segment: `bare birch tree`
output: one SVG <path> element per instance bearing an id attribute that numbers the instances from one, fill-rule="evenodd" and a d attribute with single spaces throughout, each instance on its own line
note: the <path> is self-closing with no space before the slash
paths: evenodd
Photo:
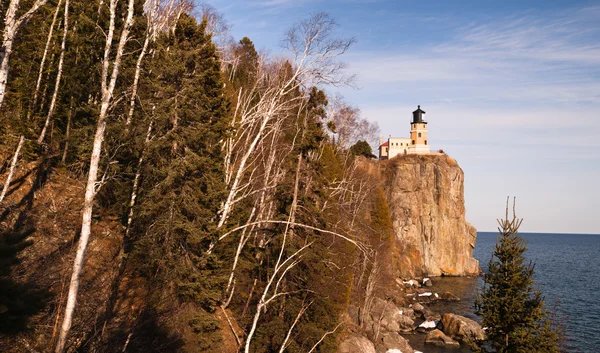
<path id="1" fill-rule="evenodd" d="M 283 112 L 288 111 L 305 101 L 307 96 L 301 94 L 291 98 L 290 94 L 301 88 L 321 84 L 341 85 L 352 82 L 352 77 L 344 74 L 345 64 L 336 60 L 346 52 L 355 40 L 332 38 L 332 32 L 337 23 L 325 13 L 318 13 L 291 28 L 286 34 L 284 45 L 292 54 L 291 72 L 287 76 L 277 77 L 272 71 L 285 72 L 287 62 L 275 63 L 275 67 L 264 64 L 260 65 L 255 86 L 245 91 L 240 88 L 234 121 L 238 127 L 236 135 L 226 145 L 225 165 L 226 169 L 226 181 L 229 188 L 229 193 L 221 209 L 218 227 L 222 227 L 226 222 L 233 209 L 235 201 L 245 186 L 242 182 L 251 170 L 248 166 L 252 163 L 260 144 L 264 142 L 264 138 L 273 126 L 277 126 L 277 121 L 285 117 Z"/>
<path id="2" fill-rule="evenodd" d="M 38 145 L 42 143 L 44 139 L 54 113 L 56 102 L 58 96 L 62 74 L 63 68 L 63 64 L 66 47 L 66 43 L 68 32 L 68 20 L 69 0 L 66 0 L 65 4 L 64 13 L 64 17 L 63 36 L 61 46 L 61 51 L 58 64 L 57 73 L 54 90 L 51 100 L 46 120 L 43 128 L 37 141 Z"/>
<path id="3" fill-rule="evenodd" d="M 53 17 L 49 30 L 44 50 L 40 64 L 36 86 L 34 90 L 34 94 L 32 103 L 30 108 L 28 112 L 28 120 L 33 111 L 37 103 L 38 96 L 45 66 L 47 56 L 53 36 L 54 28 L 63 0 L 59 0 L 55 11 Z"/>
<path id="4" fill-rule="evenodd" d="M 109 77 L 109 68 L 111 64 L 111 55 L 112 43 L 115 30 L 117 0 L 110 0 L 109 7 L 110 20 L 106 38 L 101 75 L 101 88 L 102 98 L 100 112 L 97 122 L 89 168 L 82 214 L 82 226 L 71 278 L 63 322 L 55 352 L 62 353 L 70 330 L 76 303 L 80 279 L 84 263 L 86 251 L 91 231 L 91 225 L 94 199 L 97 191 L 97 177 L 101 151 L 106 125 L 107 114 L 111 104 L 125 45 L 128 39 L 130 30 L 133 23 L 134 7 L 134 0 L 128 0 L 127 16 L 124 22 L 120 37 L 112 64 L 112 71 Z"/>
<path id="5" fill-rule="evenodd" d="M 25 136 L 21 135 L 18 145 L 10 165 L 9 173 L 3 187 L 2 192 L 0 195 L 0 203 L 2 202 L 6 195 L 9 188 L 10 183 L 14 174 L 14 172 L 18 159 L 19 154 L 24 142 L 24 137 Z"/>
<path id="6" fill-rule="evenodd" d="M 37 10 L 42 6 L 46 4 L 48 0 L 36 0 L 28 11 L 19 17 L 16 16 L 19 9 L 20 0 L 10 0 L 7 11 L 5 15 L 2 45 L 0 48 L 0 107 L 2 106 L 8 81 L 10 54 L 11 56 L 14 40 L 21 26 L 26 23 Z"/>

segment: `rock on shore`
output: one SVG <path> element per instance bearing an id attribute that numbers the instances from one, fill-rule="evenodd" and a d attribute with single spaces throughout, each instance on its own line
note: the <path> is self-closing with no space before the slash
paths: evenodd
<path id="1" fill-rule="evenodd" d="M 443 328 L 443 332 L 454 339 L 458 340 L 473 348 L 476 347 L 476 342 L 481 341 L 485 339 L 485 334 L 481 326 L 477 322 L 462 316 L 454 314 L 444 314 L 441 321 Z"/>

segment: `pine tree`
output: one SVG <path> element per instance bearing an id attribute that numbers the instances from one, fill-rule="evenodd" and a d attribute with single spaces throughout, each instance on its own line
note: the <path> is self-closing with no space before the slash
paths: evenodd
<path id="1" fill-rule="evenodd" d="M 363 156 L 369 158 L 374 158 L 376 157 L 372 152 L 371 146 L 366 141 L 362 140 L 358 140 L 355 144 L 351 146 L 349 150 L 351 154 L 355 155 L 356 156 Z"/>
<path id="2" fill-rule="evenodd" d="M 205 23 L 197 24 L 193 17 L 183 14 L 173 35 L 164 34 L 158 39 L 156 52 L 151 64 L 151 71 L 154 75 L 149 92 L 139 92 L 152 111 L 154 138 L 148 144 L 146 164 L 142 173 L 144 179 L 140 187 L 139 215 L 134 222 L 134 232 L 139 238 L 134 254 L 141 265 L 137 268 L 150 279 L 155 287 L 155 304 L 160 307 L 161 298 L 178 297 L 177 303 L 170 302 L 175 310 L 186 304 L 191 306 L 193 315 L 186 323 L 178 322 L 174 324 L 195 334 L 195 345 L 199 351 L 209 350 L 218 339 L 216 321 L 211 314 L 216 308 L 222 292 L 223 278 L 219 276 L 220 260 L 213 254 L 207 254 L 208 245 L 218 236 L 214 221 L 225 190 L 220 141 L 226 136 L 228 125 L 228 104 L 224 97 L 219 62 L 215 48 L 209 35 L 205 34 Z"/>
<path id="3" fill-rule="evenodd" d="M 516 219 L 513 206 L 513 219 L 508 221 L 508 203 L 507 201 L 506 218 L 498 221 L 499 225 L 500 237 L 488 266 L 488 272 L 485 276 L 483 291 L 475 303 L 476 313 L 483 318 L 483 326 L 488 328 L 486 332 L 489 343 L 500 353 L 524 352 L 558 353 L 559 332 L 553 328 L 544 305 L 544 299 L 540 290 L 534 289 L 534 266 L 531 262 L 527 263 L 524 254 L 527 249 L 525 240 L 517 233 L 523 219 Z"/>

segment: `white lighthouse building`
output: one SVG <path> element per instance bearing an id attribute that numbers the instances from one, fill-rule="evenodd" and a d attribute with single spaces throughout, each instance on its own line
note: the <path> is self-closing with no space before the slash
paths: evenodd
<path id="1" fill-rule="evenodd" d="M 423 115 L 425 112 L 418 105 L 418 109 L 413 112 L 413 118 L 411 124 L 410 137 L 408 138 L 389 137 L 385 144 L 380 136 L 379 159 L 387 159 L 392 158 L 399 154 L 425 154 L 430 153 L 430 150 L 428 142 L 427 122 L 423 120 Z"/>

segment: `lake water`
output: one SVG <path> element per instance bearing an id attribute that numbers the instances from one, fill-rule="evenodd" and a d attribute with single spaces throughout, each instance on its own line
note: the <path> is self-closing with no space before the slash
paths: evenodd
<path id="1" fill-rule="evenodd" d="M 553 311 L 556 320 L 560 322 L 567 335 L 563 350 L 570 353 L 595 353 L 600 351 L 600 235 L 560 234 L 520 233 L 527 242 L 528 250 L 525 256 L 536 264 L 535 281 L 544 294 L 547 307 Z M 443 277 L 434 279 L 434 290 L 439 293 L 450 291 L 462 299 L 458 302 L 436 302 L 430 306 L 431 310 L 441 313 L 451 312 L 480 321 L 474 313 L 473 305 L 476 293 L 480 290 L 483 284 L 482 278 L 461 278 Z M 478 232 L 477 244 L 473 256 L 480 261 L 480 265 L 485 272 L 499 233 Z M 441 348 L 423 344 L 423 335 L 406 336 L 414 348 L 426 353 L 463 353 L 470 352 L 465 348 L 458 349 Z"/>
<path id="2" fill-rule="evenodd" d="M 572 353 L 585 353 L 600 352 L 600 235 L 578 234 L 561 234 L 519 233 L 527 242 L 528 250 L 525 254 L 527 258 L 535 263 L 535 280 L 545 296 L 547 308 L 554 311 L 556 320 L 561 323 L 566 333 L 565 351 Z M 477 244 L 473 256 L 480 261 L 480 265 L 485 272 L 499 233 L 478 232 Z M 472 287 L 476 289 L 477 284 Z"/>

